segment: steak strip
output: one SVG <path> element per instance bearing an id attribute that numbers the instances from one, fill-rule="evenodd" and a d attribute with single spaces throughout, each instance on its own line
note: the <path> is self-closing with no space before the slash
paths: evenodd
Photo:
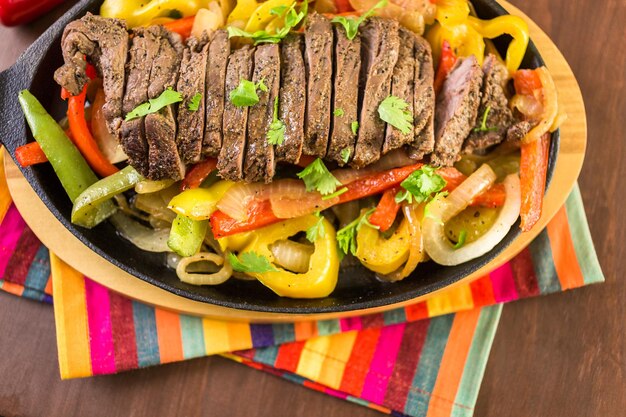
<path id="1" fill-rule="evenodd" d="M 421 36 L 415 35 L 415 75 L 414 102 L 415 140 L 410 149 L 410 156 L 414 159 L 421 159 L 425 156 L 433 152 L 435 143 L 434 133 L 435 119 L 434 69 L 431 49 L 429 43 Z"/>
<path id="2" fill-rule="evenodd" d="M 206 108 L 206 117 L 202 153 L 211 156 L 217 156 L 220 152 L 222 145 L 222 134 L 225 94 L 225 88 L 226 68 L 231 50 L 228 35 L 225 30 L 218 30 L 213 35 L 209 48 L 206 75 L 206 96 L 204 100 Z"/>

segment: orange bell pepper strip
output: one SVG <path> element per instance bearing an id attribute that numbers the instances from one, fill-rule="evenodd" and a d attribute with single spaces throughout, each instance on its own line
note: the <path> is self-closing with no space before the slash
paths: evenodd
<path id="1" fill-rule="evenodd" d="M 521 148 L 520 170 L 521 202 L 521 207 L 520 211 L 521 223 L 520 228 L 525 232 L 531 230 L 533 226 L 537 223 L 541 215 L 546 182 L 550 142 L 550 133 L 542 135 L 540 139 L 529 143 L 522 143 Z"/>
<path id="2" fill-rule="evenodd" d="M 68 121 L 74 142 L 93 170 L 102 177 L 110 176 L 120 170 L 108 161 L 99 148 L 90 131 L 85 116 L 85 103 L 87 87 L 86 84 L 82 91 L 79 95 L 69 97 L 68 102 Z"/>
<path id="3" fill-rule="evenodd" d="M 444 39 L 442 46 L 440 61 L 437 70 L 434 82 L 434 87 L 435 93 L 439 93 L 447 76 L 456 62 L 457 58 L 448 41 Z"/>
<path id="4" fill-rule="evenodd" d="M 41 148 L 38 142 L 31 142 L 27 144 L 19 147 L 15 150 L 15 156 L 18 162 L 22 167 L 26 167 L 40 163 L 49 162 L 45 154 Z"/>
<path id="5" fill-rule="evenodd" d="M 337 11 L 338 14 L 347 12 L 354 11 L 354 9 L 350 3 L 349 0 L 336 0 L 334 1 Z"/>
<path id="6" fill-rule="evenodd" d="M 184 18 L 178 19 L 171 22 L 165 23 L 163 26 L 170 31 L 175 32 L 181 35 L 185 39 L 191 36 L 191 33 L 195 18 L 195 16 L 190 16 Z"/>
<path id="7" fill-rule="evenodd" d="M 238 233 L 254 230 L 280 221 L 284 221 L 286 219 L 281 219 L 275 216 L 271 208 L 270 200 L 263 200 L 252 203 L 249 209 L 249 218 L 243 222 L 232 218 L 219 210 L 213 213 L 210 218 L 210 225 L 215 238 L 219 238 Z"/>
<path id="8" fill-rule="evenodd" d="M 385 191 L 382 196 L 375 210 L 369 218 L 369 222 L 374 226 L 378 226 L 380 232 L 385 232 L 392 226 L 394 222 L 401 205 L 395 202 L 395 197 L 401 189 L 398 185 Z"/>
<path id="9" fill-rule="evenodd" d="M 217 160 L 214 158 L 209 158 L 196 164 L 191 169 L 186 175 L 181 184 L 181 191 L 188 189 L 198 188 L 207 177 L 216 169 L 217 165 Z"/>
<path id="10" fill-rule="evenodd" d="M 540 80 L 539 76 L 535 70 L 522 69 L 515 72 L 513 79 L 514 83 L 514 87 L 517 94 L 532 96 L 534 95 L 534 91 L 542 88 L 541 80 Z"/>

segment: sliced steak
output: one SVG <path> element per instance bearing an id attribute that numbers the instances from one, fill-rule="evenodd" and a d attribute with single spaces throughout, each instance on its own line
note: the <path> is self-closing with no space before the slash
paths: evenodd
<path id="1" fill-rule="evenodd" d="M 56 71 L 54 77 L 57 83 L 68 90 L 73 95 L 79 95 L 87 81 L 85 56 L 94 65 L 103 79 L 103 86 L 105 97 L 103 111 L 109 132 L 118 137 L 122 119 L 122 103 L 124 94 L 125 74 L 125 68 L 129 47 L 129 37 L 126 26 L 125 21 L 117 19 L 108 19 L 89 13 L 82 18 L 68 24 L 64 31 L 62 39 L 62 46 L 64 65 Z"/>
<path id="2" fill-rule="evenodd" d="M 278 96 L 280 85 L 280 53 L 279 46 L 275 44 L 265 44 L 257 47 L 254 56 L 254 62 L 253 83 L 259 83 L 262 79 L 267 88 L 268 92 L 258 91 L 259 102 L 249 109 L 247 132 L 248 139 L 244 164 L 244 179 L 249 182 L 271 181 L 275 173 L 274 146 L 268 143 L 267 136 L 274 113 L 274 103 Z"/>
<path id="3" fill-rule="evenodd" d="M 332 124 L 332 130 L 328 152 L 326 158 L 334 161 L 342 166 L 351 160 L 354 154 L 354 149 L 356 141 L 356 135 L 352 130 L 352 123 L 358 120 L 358 107 L 359 85 L 358 81 L 361 67 L 361 39 L 357 36 L 352 41 L 348 39 L 343 27 L 335 26 L 334 75 L 335 73 Z M 343 158 L 348 154 L 347 161 Z"/>
<path id="4" fill-rule="evenodd" d="M 385 122 L 379 117 L 378 107 L 382 101 L 390 95 L 393 70 L 398 59 L 400 43 L 399 34 L 399 23 L 393 20 L 374 17 L 370 19 L 361 31 L 362 47 L 362 61 L 361 74 L 362 92 L 358 136 L 352 165 L 358 168 L 365 166 L 379 159 L 381 150 L 385 135 Z"/>
<path id="5" fill-rule="evenodd" d="M 530 131 L 534 126 L 531 122 L 527 121 L 516 121 L 513 125 L 509 127 L 506 133 L 506 142 L 519 146 L 522 140 Z"/>
<path id="6" fill-rule="evenodd" d="M 326 155 L 330 129 L 330 114 L 332 90 L 332 79 L 333 29 L 329 19 L 312 11 L 307 17 L 304 34 L 305 42 L 305 59 L 307 86 L 307 104 L 305 126 L 305 134 L 303 148 L 304 154 L 322 157 Z"/>
<path id="7" fill-rule="evenodd" d="M 304 62 L 302 50 L 303 46 L 302 35 L 292 34 L 284 39 L 281 45 L 281 82 L 279 102 L 280 112 L 280 118 L 285 124 L 284 142 L 274 148 L 276 160 L 291 163 L 297 163 L 302 153 L 304 134 L 304 125 L 306 105 L 306 79 Z"/>
<path id="8" fill-rule="evenodd" d="M 218 158 L 217 169 L 222 178 L 236 181 L 243 180 L 243 160 L 245 152 L 247 117 L 248 119 L 248 106 L 236 107 L 229 100 L 229 93 L 236 88 L 242 79 L 250 80 L 252 76 L 254 50 L 247 45 L 231 54 L 228 61 L 225 82 L 225 92 L 223 122 L 223 143 Z"/>
<path id="9" fill-rule="evenodd" d="M 391 89 L 391 94 L 403 100 L 408 103 L 407 111 L 414 115 L 414 98 L 415 72 L 415 58 L 414 54 L 415 40 L 415 34 L 404 28 L 400 28 L 399 33 L 400 44 L 398 58 L 397 62 L 393 71 Z M 413 128 L 408 134 L 404 134 L 398 129 L 388 124 L 382 150 L 383 155 L 390 151 L 401 147 L 414 141 L 415 132 Z"/>
<path id="10" fill-rule="evenodd" d="M 425 156 L 433 152 L 435 143 L 434 132 L 435 103 L 434 82 L 434 71 L 432 53 L 429 43 L 422 37 L 415 34 L 415 72 L 414 113 L 415 127 L 414 125 L 415 138 L 414 142 L 410 148 L 410 156 L 414 159 L 421 159 Z"/>
<path id="11" fill-rule="evenodd" d="M 200 39 L 193 37 L 188 40 L 183 55 L 177 91 L 183 95 L 183 100 L 178 109 L 178 130 L 176 136 L 176 140 L 181 158 L 187 164 L 200 161 L 205 124 L 205 110 L 204 106 L 205 96 L 205 86 L 207 63 L 209 48 L 208 38 L 206 34 Z M 197 107 L 189 108 L 195 98 Z"/>
<path id="12" fill-rule="evenodd" d="M 226 30 L 218 30 L 213 34 L 209 49 L 208 66 L 206 72 L 206 97 L 204 101 L 206 108 L 206 118 L 202 152 L 206 155 L 215 156 L 219 154 L 222 144 L 222 131 L 225 95 L 225 85 L 226 69 L 230 52 L 230 42 Z"/>
<path id="13" fill-rule="evenodd" d="M 435 150 L 431 157 L 431 163 L 438 166 L 449 166 L 458 160 L 462 145 L 466 137 L 470 134 L 477 116 L 480 103 L 480 92 L 482 84 L 482 71 L 474 55 L 466 58 L 459 58 L 444 82 L 442 89 L 436 100 Z"/>
<path id="14" fill-rule="evenodd" d="M 126 87 L 123 99 L 123 115 L 127 114 L 141 104 L 148 101 L 148 89 L 152 64 L 158 54 L 160 46 L 159 30 L 154 26 L 143 28 L 136 28 L 129 51 L 129 58 L 126 68 Z M 147 177 L 149 173 L 148 154 L 148 144 L 145 137 L 144 124 L 144 117 L 122 122 L 120 142 L 124 151 L 128 155 L 130 164 L 141 174 Z"/>
<path id="15" fill-rule="evenodd" d="M 486 57 L 483 66 L 483 82 L 480 105 L 472 132 L 465 142 L 463 148 L 463 153 L 471 153 L 477 150 L 479 151 L 484 150 L 491 146 L 498 144 L 504 140 L 507 134 L 509 128 L 513 122 L 513 115 L 508 106 L 508 101 L 503 88 L 508 78 L 508 72 L 505 66 L 499 62 L 495 56 L 491 54 Z M 485 120 L 485 127 L 483 125 L 483 117 Z M 482 130 L 483 126 L 487 130 Z"/>

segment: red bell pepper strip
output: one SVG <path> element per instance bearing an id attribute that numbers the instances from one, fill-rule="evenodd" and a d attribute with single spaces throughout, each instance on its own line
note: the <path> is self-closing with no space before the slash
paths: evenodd
<path id="1" fill-rule="evenodd" d="M 543 135 L 540 139 L 529 143 L 522 143 L 521 148 L 520 170 L 521 204 L 520 214 L 521 218 L 521 229 L 525 232 L 531 230 L 540 218 L 543 204 L 543 198 L 545 190 L 550 142 L 550 134 L 548 133 Z"/>
<path id="2" fill-rule="evenodd" d="M 442 46 L 441 56 L 434 82 L 435 93 L 439 93 L 447 76 L 456 62 L 457 58 L 448 41 L 444 39 Z"/>
<path id="3" fill-rule="evenodd" d="M 41 148 L 38 142 L 32 142 L 25 145 L 18 147 L 15 152 L 15 156 L 18 162 L 22 167 L 26 167 L 40 163 L 49 162 L 45 154 Z"/>
<path id="4" fill-rule="evenodd" d="M 513 78 L 514 82 L 514 87 L 517 94 L 533 96 L 535 90 L 538 90 L 542 88 L 541 81 L 536 71 L 532 70 L 525 69 L 516 71 Z"/>
<path id="5" fill-rule="evenodd" d="M 370 176 L 358 179 L 346 185 L 349 190 L 339 196 L 340 203 L 348 202 L 369 196 L 381 193 L 389 188 L 399 184 L 413 172 L 424 165 L 421 163 L 393 169 L 383 172 L 374 174 Z"/>
<path id="6" fill-rule="evenodd" d="M 217 160 L 214 158 L 209 158 L 194 165 L 191 169 L 186 175 L 181 184 L 181 192 L 187 189 L 198 188 L 207 177 L 216 169 L 217 165 Z"/>
<path id="7" fill-rule="evenodd" d="M 190 16 L 184 18 L 178 19 L 171 22 L 165 23 L 163 26 L 170 31 L 175 32 L 181 35 L 185 39 L 191 36 L 192 28 L 195 20 L 195 16 Z"/>
<path id="8" fill-rule="evenodd" d="M 337 10 L 337 14 L 342 13 L 353 11 L 354 11 L 354 9 L 350 3 L 349 0 L 336 0 L 334 2 Z"/>
<path id="9" fill-rule="evenodd" d="M 382 196 L 375 210 L 369 218 L 369 222 L 374 226 L 378 226 L 380 231 L 383 232 L 387 231 L 393 224 L 401 205 L 395 202 L 395 197 L 402 188 L 399 186 L 395 186 L 385 191 Z"/>
<path id="10" fill-rule="evenodd" d="M 275 216 L 271 208 L 270 200 L 261 200 L 252 204 L 249 209 L 249 217 L 247 221 L 242 222 L 232 218 L 219 210 L 213 213 L 210 218 L 211 229 L 215 237 L 219 238 L 234 234 L 253 230 L 284 220 Z"/>
<path id="11" fill-rule="evenodd" d="M 63 2 L 63 0 L 0 0 L 0 22 L 6 26 L 15 26 L 27 23 L 42 15 Z"/>
<path id="12" fill-rule="evenodd" d="M 99 148 L 90 131 L 84 114 L 85 110 L 85 102 L 87 87 L 86 85 L 79 95 L 69 97 L 68 102 L 68 121 L 74 142 L 91 167 L 102 177 L 110 176 L 120 170 L 108 161 Z"/>

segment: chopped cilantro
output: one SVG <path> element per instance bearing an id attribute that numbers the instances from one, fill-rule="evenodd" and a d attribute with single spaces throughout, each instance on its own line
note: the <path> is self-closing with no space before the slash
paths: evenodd
<path id="1" fill-rule="evenodd" d="M 281 5 L 270 9 L 270 14 L 273 15 L 278 16 L 282 16 L 287 9 L 287 6 L 285 5 Z"/>
<path id="2" fill-rule="evenodd" d="M 344 163 L 348 163 L 349 160 L 351 155 L 351 149 L 348 147 L 347 147 L 343 149 L 340 154 L 341 159 Z"/>
<path id="3" fill-rule="evenodd" d="M 375 208 L 372 208 L 338 231 L 336 236 L 339 248 L 343 254 L 351 253 L 356 256 L 357 243 L 356 242 L 356 235 L 359 230 L 364 225 L 377 229 L 380 227 L 372 225 L 369 221 L 369 216 L 374 212 Z"/>
<path id="4" fill-rule="evenodd" d="M 465 230 L 461 230 L 459 234 L 458 242 L 454 245 L 454 249 L 458 249 L 462 247 L 465 244 L 467 236 L 467 231 Z"/>
<path id="5" fill-rule="evenodd" d="M 227 29 L 229 37 L 243 37 L 252 39 L 256 45 L 262 43 L 279 43 L 282 39 L 288 35 L 290 31 L 304 20 L 308 12 L 308 1 L 303 1 L 300 5 L 300 11 L 296 12 L 295 7 L 296 3 L 294 2 L 290 7 L 280 6 L 275 7 L 270 10 L 270 14 L 278 16 L 284 16 L 284 27 L 277 29 L 274 33 L 270 33 L 265 30 L 261 30 L 251 33 L 233 26 L 229 26 Z"/>
<path id="6" fill-rule="evenodd" d="M 333 115 L 337 117 L 342 117 L 344 114 L 344 112 L 342 108 L 337 108 L 333 110 Z"/>
<path id="7" fill-rule="evenodd" d="M 489 105 L 488 105 L 483 115 L 480 127 L 477 127 L 472 130 L 475 132 L 486 132 L 493 131 L 499 129 L 496 127 L 487 127 L 486 124 L 488 116 L 491 110 L 491 106 Z"/>
<path id="8" fill-rule="evenodd" d="M 400 131 L 404 134 L 410 133 L 413 126 L 413 117 L 411 113 L 407 111 L 408 103 L 402 99 L 392 95 L 384 99 L 380 104 L 378 108 L 378 111 L 380 118 Z"/>
<path id="9" fill-rule="evenodd" d="M 348 191 L 348 187 L 344 187 L 340 189 L 331 194 L 323 196 L 322 199 L 323 200 L 327 200 L 332 199 L 341 195 Z"/>
<path id="10" fill-rule="evenodd" d="M 269 90 L 268 88 L 264 82 L 264 78 L 263 78 L 256 84 L 256 88 L 264 92 L 268 92 Z"/>
<path id="11" fill-rule="evenodd" d="M 191 99 L 188 104 L 188 106 L 187 106 L 189 110 L 194 112 L 198 110 L 201 102 L 202 97 L 202 93 L 196 93 Z"/>
<path id="12" fill-rule="evenodd" d="M 268 89 L 263 80 L 261 80 L 256 84 L 248 80 L 241 79 L 239 85 L 235 89 L 231 91 L 229 97 L 232 104 L 238 107 L 253 106 L 259 102 L 259 98 L 256 91 L 258 89 L 267 93 Z"/>
<path id="13" fill-rule="evenodd" d="M 278 119 L 278 101 L 280 97 L 276 96 L 274 102 L 273 116 L 273 120 L 269 127 L 267 135 L 267 140 L 269 144 L 276 145 L 280 145 L 285 141 L 284 135 L 286 126 L 282 120 Z"/>
<path id="14" fill-rule="evenodd" d="M 351 130 L 354 135 L 358 135 L 357 134 L 359 127 L 359 122 L 357 121 L 353 121 L 351 124 Z"/>
<path id="15" fill-rule="evenodd" d="M 249 273 L 257 273 L 276 272 L 278 271 L 270 262 L 268 258 L 255 252 L 244 252 L 238 257 L 232 253 L 228 252 L 228 258 L 233 270 L 238 272 Z"/>
<path id="16" fill-rule="evenodd" d="M 149 114 L 157 112 L 168 105 L 183 101 L 183 95 L 169 87 L 156 98 L 151 99 L 147 102 L 143 103 L 136 107 L 125 116 L 125 121 L 131 120 L 145 116 Z"/>
<path id="17" fill-rule="evenodd" d="M 339 16 L 332 19 L 332 22 L 341 24 L 345 29 L 347 38 L 351 40 L 355 38 L 358 31 L 359 26 L 377 10 L 386 6 L 389 0 L 381 0 L 372 7 L 372 8 L 357 18 L 353 17 L 347 17 Z"/>
<path id="18" fill-rule="evenodd" d="M 342 185 L 329 171 L 320 158 L 317 158 L 316 160 L 307 166 L 304 170 L 296 175 L 305 182 L 306 190 L 311 191 L 315 190 L 319 192 L 323 195 L 327 195 L 335 192 L 337 187 Z"/>
<path id="19" fill-rule="evenodd" d="M 323 227 L 323 222 L 324 218 L 319 211 L 314 214 L 318 217 L 318 221 L 312 226 L 306 230 L 306 237 L 311 243 L 315 243 L 318 238 L 325 238 L 325 230 Z"/>
<path id="20" fill-rule="evenodd" d="M 400 184 L 404 190 L 399 192 L 395 198 L 396 202 L 399 203 L 403 201 L 420 203 L 428 201 L 434 193 L 437 193 L 443 189 L 447 183 L 441 176 L 436 173 L 436 169 L 428 165 L 424 165 L 423 167 L 415 171 Z"/>

